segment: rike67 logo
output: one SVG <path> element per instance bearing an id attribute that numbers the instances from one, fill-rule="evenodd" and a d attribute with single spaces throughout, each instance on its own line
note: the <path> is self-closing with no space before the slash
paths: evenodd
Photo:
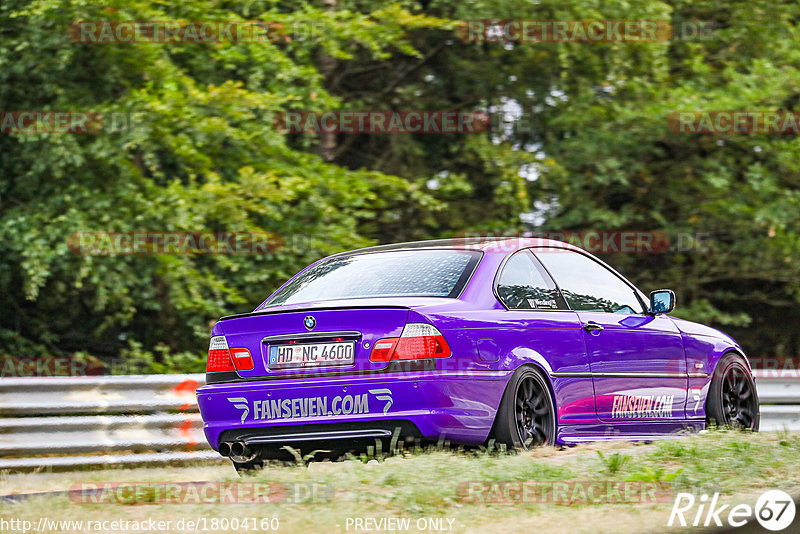
<path id="1" fill-rule="evenodd" d="M 793 523 L 796 512 L 795 504 L 792 498 L 786 493 L 780 490 L 769 490 L 760 496 L 753 507 L 747 504 L 737 504 L 731 508 L 731 504 L 721 504 L 719 493 L 714 493 L 710 500 L 708 495 L 704 494 L 697 498 L 693 495 L 688 493 L 677 493 L 667 526 L 722 527 L 726 523 L 731 527 L 741 527 L 754 519 L 764 528 L 771 531 L 782 531 Z"/>

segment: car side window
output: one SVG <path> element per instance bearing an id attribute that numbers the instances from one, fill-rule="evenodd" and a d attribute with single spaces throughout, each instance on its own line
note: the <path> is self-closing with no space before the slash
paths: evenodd
<path id="1" fill-rule="evenodd" d="M 554 279 L 572 310 L 602 312 L 624 314 L 644 314 L 644 308 L 633 288 L 613 272 L 601 264 L 587 256 L 570 250 L 541 248 L 535 250 L 536 257 L 542 262 Z"/>
<path id="2" fill-rule="evenodd" d="M 497 295 L 503 304 L 509 309 L 564 310 L 568 309 L 564 300 L 553 281 L 539 262 L 529 251 L 525 250 L 514 253 L 506 262 L 497 282 Z"/>

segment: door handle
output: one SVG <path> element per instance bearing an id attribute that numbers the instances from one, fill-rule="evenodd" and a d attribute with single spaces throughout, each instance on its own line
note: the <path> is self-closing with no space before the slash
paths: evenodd
<path id="1" fill-rule="evenodd" d="M 604 330 L 603 326 L 597 323 L 589 321 L 584 327 L 584 330 L 590 333 L 595 334 L 600 332 Z"/>

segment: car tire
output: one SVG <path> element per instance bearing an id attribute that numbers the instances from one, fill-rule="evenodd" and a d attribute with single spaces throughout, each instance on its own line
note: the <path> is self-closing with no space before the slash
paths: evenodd
<path id="1" fill-rule="evenodd" d="M 736 354 L 726 354 L 719 362 L 712 378 L 706 403 L 706 414 L 707 424 L 723 427 L 732 427 L 757 432 L 760 424 L 760 415 L 759 402 L 755 382 L 747 364 L 743 358 Z"/>
<path id="2" fill-rule="evenodd" d="M 541 372 L 530 366 L 525 366 L 518 369 L 512 376 L 507 386 L 497 412 L 493 437 L 498 444 L 504 444 L 509 448 L 524 450 L 545 445 L 554 445 L 556 432 L 555 407 L 548 383 Z"/>

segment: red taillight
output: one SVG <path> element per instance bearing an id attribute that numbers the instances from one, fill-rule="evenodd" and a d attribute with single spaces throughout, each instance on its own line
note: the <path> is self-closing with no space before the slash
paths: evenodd
<path id="1" fill-rule="evenodd" d="M 394 360 L 405 360 L 435 358 L 448 358 L 451 354 L 451 349 L 442 335 L 434 326 L 426 323 L 410 323 L 405 325 L 400 338 L 390 338 L 382 339 L 376 342 L 370 355 L 370 360 L 376 362 L 382 362 Z"/>
<path id="2" fill-rule="evenodd" d="M 225 336 L 215 336 L 211 338 L 209 348 L 207 366 L 206 372 L 211 372 L 234 371 L 235 369 L 229 350 Z"/>
<path id="3" fill-rule="evenodd" d="M 233 348 L 229 350 L 233 357 L 233 362 L 237 371 L 253 370 L 254 364 L 250 351 L 246 348 Z"/>
<path id="4" fill-rule="evenodd" d="M 395 346 L 399 338 L 386 338 L 378 341 L 374 344 L 372 351 L 370 355 L 370 360 L 374 362 L 380 362 L 391 361 Z"/>

